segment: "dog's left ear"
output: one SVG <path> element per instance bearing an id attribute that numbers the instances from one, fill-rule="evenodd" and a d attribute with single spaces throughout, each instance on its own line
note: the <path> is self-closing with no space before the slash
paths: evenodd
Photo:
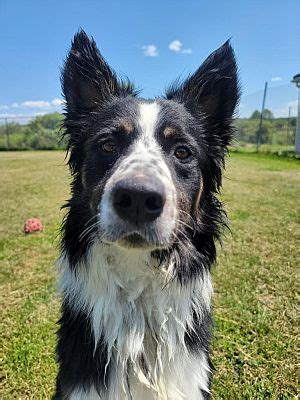
<path id="1" fill-rule="evenodd" d="M 66 100 L 67 110 L 70 112 L 83 112 L 92 110 L 96 107 L 100 107 L 114 96 L 123 96 L 135 94 L 133 86 L 129 81 L 123 82 L 119 81 L 115 73 L 106 62 L 99 51 L 94 40 L 89 38 L 82 29 L 74 37 L 71 49 L 66 60 L 62 73 L 62 88 Z"/>
<path id="2" fill-rule="evenodd" d="M 194 116 L 205 116 L 208 122 L 216 126 L 218 126 L 230 124 L 239 98 L 239 88 L 237 72 L 237 67 L 233 50 L 228 40 L 225 44 L 211 54 L 204 62 L 195 73 L 178 86 L 173 86 L 168 90 L 166 98 L 182 102 Z"/>

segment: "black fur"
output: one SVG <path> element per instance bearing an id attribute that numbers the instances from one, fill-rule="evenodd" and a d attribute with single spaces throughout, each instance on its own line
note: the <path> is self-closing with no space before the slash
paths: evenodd
<path id="1" fill-rule="evenodd" d="M 199 278 L 204 270 L 209 270 L 216 259 L 216 241 L 220 240 L 223 228 L 226 224 L 226 215 L 217 196 L 222 184 L 222 171 L 227 150 L 233 135 L 232 120 L 239 97 L 239 88 L 235 58 L 230 43 L 226 42 L 223 46 L 210 55 L 197 71 L 183 82 L 174 84 L 167 92 L 165 98 L 157 100 L 161 108 L 159 131 L 171 124 L 180 130 L 181 134 L 194 150 L 195 158 L 187 165 L 174 162 L 172 156 L 173 143 L 167 142 L 158 134 L 157 141 L 164 150 L 167 164 L 171 171 L 177 190 L 181 195 L 179 201 L 182 212 L 180 216 L 182 221 L 177 237 L 168 249 L 154 251 L 153 255 L 163 260 L 171 257 L 175 262 L 176 268 L 172 279 L 178 279 L 184 286 L 189 280 Z M 140 134 L 135 126 L 131 139 L 121 133 L 119 140 L 124 153 L 113 159 L 101 158 L 98 143 L 118 118 L 131 116 L 133 121 L 140 101 L 133 86 L 129 81 L 121 82 L 102 57 L 94 42 L 81 30 L 75 37 L 62 73 L 62 86 L 66 101 L 64 128 L 68 140 L 69 164 L 73 179 L 71 185 L 72 195 L 66 206 L 68 210 L 62 229 L 62 250 L 68 255 L 72 268 L 76 268 L 80 260 L 85 257 L 96 228 L 84 234 L 95 214 L 95 204 L 100 201 L 105 184 L 118 162 L 129 151 L 132 141 Z M 56 400 L 66 399 L 77 384 L 88 386 L 92 382 L 99 392 L 105 389 L 104 372 L 107 359 L 105 343 L 99 344 L 94 353 L 94 344 L 87 316 L 84 311 L 75 314 L 71 312 L 68 304 L 63 302 L 57 350 L 60 369 L 57 380 Z M 211 337 L 211 314 L 207 312 L 201 324 L 194 315 L 194 330 L 186 333 L 186 342 L 191 352 L 205 351 L 209 361 L 209 344 Z M 109 380 L 109 369 L 105 377 Z M 199 198 L 200 187 L 202 192 Z"/>
<path id="2" fill-rule="evenodd" d="M 74 314 L 67 304 L 62 304 L 62 317 L 59 322 L 60 326 L 58 333 L 60 339 L 57 346 L 58 360 L 60 367 L 60 371 L 57 378 L 57 391 L 54 399 L 66 399 L 78 384 L 88 390 L 91 383 L 94 383 L 96 388 L 101 388 L 108 384 L 109 370 L 105 373 L 105 367 L 107 360 L 107 354 L 105 345 L 101 342 L 97 345 L 96 351 L 90 325 L 86 316 L 84 313 Z"/>

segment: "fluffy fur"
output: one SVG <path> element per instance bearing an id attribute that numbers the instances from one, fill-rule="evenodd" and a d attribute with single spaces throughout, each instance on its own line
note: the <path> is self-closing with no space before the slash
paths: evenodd
<path id="1" fill-rule="evenodd" d="M 225 214 L 216 196 L 221 186 L 221 176 L 228 145 L 232 136 L 232 118 L 239 96 L 236 64 L 232 49 L 228 41 L 212 54 L 193 75 L 171 87 L 164 97 L 152 101 L 138 98 L 133 86 L 129 81 L 121 82 L 102 57 L 92 39 L 81 30 L 75 37 L 62 73 L 62 84 L 66 102 L 64 127 L 68 140 L 69 163 L 73 179 L 71 187 L 72 195 L 66 206 L 68 210 L 63 226 L 60 266 L 60 288 L 62 296 L 62 311 L 57 348 L 59 367 L 55 400 L 123 400 L 127 399 L 194 400 L 209 398 L 211 375 L 209 351 L 211 320 L 211 300 L 212 290 L 210 269 L 216 258 L 215 241 L 219 240 L 225 221 Z M 136 196 L 145 196 L 147 208 L 144 220 L 141 215 L 141 201 Z M 121 201 L 116 202 L 117 189 L 130 194 Z M 133 218 L 124 212 L 137 203 Z"/>

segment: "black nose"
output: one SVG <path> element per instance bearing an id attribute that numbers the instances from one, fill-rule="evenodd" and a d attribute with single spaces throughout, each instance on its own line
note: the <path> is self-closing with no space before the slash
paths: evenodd
<path id="1" fill-rule="evenodd" d="M 165 199 L 164 191 L 162 185 L 155 183 L 138 183 L 125 180 L 117 183 L 113 192 L 113 205 L 117 213 L 122 219 L 135 223 L 145 223 L 153 221 L 159 217 L 163 210 Z"/>

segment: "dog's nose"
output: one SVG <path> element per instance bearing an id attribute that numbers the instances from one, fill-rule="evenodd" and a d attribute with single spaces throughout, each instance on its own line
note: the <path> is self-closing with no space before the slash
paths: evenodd
<path id="1" fill-rule="evenodd" d="M 158 218 L 162 213 L 165 202 L 165 193 L 161 184 L 154 182 L 147 182 L 143 183 L 139 182 L 132 182 L 125 180 L 117 183 L 112 194 L 113 198 L 113 205 L 117 213 L 122 219 L 135 223 L 144 223 L 151 222 Z"/>

